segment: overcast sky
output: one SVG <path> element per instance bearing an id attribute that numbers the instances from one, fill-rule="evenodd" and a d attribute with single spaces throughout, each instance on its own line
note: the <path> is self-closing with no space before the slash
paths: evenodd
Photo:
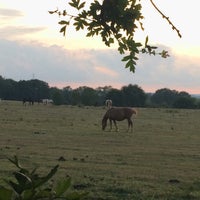
<path id="1" fill-rule="evenodd" d="M 152 56 L 141 55 L 136 67 L 136 72 L 132 73 L 127 69 L 123 68 L 125 63 L 121 62 L 122 57 L 115 48 L 108 48 L 97 38 L 88 39 L 84 37 L 84 32 L 74 32 L 73 27 L 68 30 L 66 38 L 59 33 L 58 18 L 56 15 L 49 15 L 47 10 L 54 10 L 58 7 L 64 10 L 66 1 L 46 0 L 38 1 L 40 0 L 20 0 L 16 1 L 10 0 L 1 0 L 0 5 L 0 75 L 6 78 L 10 78 L 16 80 L 27 80 L 35 78 L 45 81 L 51 86 L 56 86 L 60 88 L 67 86 L 75 87 L 84 86 L 96 87 L 109 85 L 115 88 L 119 88 L 130 83 L 139 85 L 147 92 L 153 92 L 158 89 L 166 87 L 180 91 L 184 90 L 190 93 L 200 93 L 200 31 L 198 27 L 200 15 L 198 9 L 200 5 L 199 1 L 193 0 L 184 2 L 180 0 L 173 1 L 173 6 L 171 1 L 157 0 L 155 2 L 174 23 L 183 35 L 182 40 L 177 36 L 176 32 L 172 30 L 168 23 L 156 12 L 146 0 L 141 1 L 144 6 L 144 14 L 145 18 L 144 25 L 147 31 L 138 33 L 136 37 L 143 42 L 147 33 L 152 44 L 157 45 L 161 48 L 167 49 L 170 53 L 170 57 L 166 59 Z"/>

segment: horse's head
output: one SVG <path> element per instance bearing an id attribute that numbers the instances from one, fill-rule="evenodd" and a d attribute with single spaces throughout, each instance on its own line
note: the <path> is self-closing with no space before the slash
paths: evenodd
<path id="1" fill-rule="evenodd" d="M 104 117 L 102 120 L 102 130 L 106 130 L 105 129 L 107 125 L 107 118 Z"/>

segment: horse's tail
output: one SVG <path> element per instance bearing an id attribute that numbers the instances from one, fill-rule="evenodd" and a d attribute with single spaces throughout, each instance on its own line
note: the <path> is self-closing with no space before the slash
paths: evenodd
<path id="1" fill-rule="evenodd" d="M 106 130 L 105 129 L 107 125 L 107 121 L 108 119 L 107 115 L 107 111 L 102 120 L 102 130 Z"/>

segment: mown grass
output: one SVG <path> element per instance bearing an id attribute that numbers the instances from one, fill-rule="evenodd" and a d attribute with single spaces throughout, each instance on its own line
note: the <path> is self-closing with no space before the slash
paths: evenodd
<path id="1" fill-rule="evenodd" d="M 200 120 L 200 110 L 189 110 L 146 108 L 138 108 L 138 115 L 134 121 L 134 133 L 126 133 L 127 125 L 126 121 L 118 123 L 120 131 L 116 132 L 101 131 L 101 119 L 106 110 L 104 107 L 87 107 L 39 105 L 29 106 L 23 106 L 21 102 L 6 102 L 1 102 L 0 109 L 0 178 L 11 176 L 13 165 L 9 163 L 6 157 L 10 157 L 17 154 L 24 166 L 31 167 L 39 167 L 38 171 L 42 173 L 49 170 L 58 163 L 61 166 L 57 177 L 71 176 L 73 181 L 73 187 L 78 190 L 89 191 L 88 199 L 160 199 L 200 199 Z"/>

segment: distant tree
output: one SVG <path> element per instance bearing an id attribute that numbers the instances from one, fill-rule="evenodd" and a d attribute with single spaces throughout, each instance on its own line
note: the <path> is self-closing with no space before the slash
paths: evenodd
<path id="1" fill-rule="evenodd" d="M 195 99 L 191 97 L 186 97 L 182 96 L 178 98 L 177 98 L 174 103 L 173 106 L 173 107 L 177 108 L 181 108 L 190 109 L 196 108 L 195 101 Z"/>
<path id="2" fill-rule="evenodd" d="M 152 104 L 155 105 L 159 106 L 172 107 L 172 106 L 177 98 L 178 98 L 178 92 L 175 90 L 171 90 L 167 88 L 163 88 L 158 90 L 152 95 L 151 100 Z"/>
<path id="3" fill-rule="evenodd" d="M 5 81 L 3 77 L 1 75 L 0 77 L 0 98 L 4 98 L 4 89 L 5 91 L 4 87 L 5 89 L 4 83 L 5 85 Z"/>
<path id="4" fill-rule="evenodd" d="M 107 92 L 106 99 L 104 100 L 109 99 L 113 100 L 112 101 L 112 105 L 115 106 L 121 106 L 123 105 L 122 92 L 120 90 L 113 88 L 111 89 Z"/>
<path id="5" fill-rule="evenodd" d="M 81 98 L 81 103 L 84 105 L 90 106 L 94 106 L 97 105 L 98 98 L 96 90 L 92 89 L 94 88 L 86 87 L 82 87 Z"/>
<path id="6" fill-rule="evenodd" d="M 147 96 L 143 90 L 142 88 L 141 88 L 137 85 L 128 84 L 130 85 L 122 87 L 121 91 L 122 93 L 123 102 L 123 106 L 131 106 L 144 107 L 145 105 L 145 101 L 146 103 Z"/>
<path id="7" fill-rule="evenodd" d="M 53 101 L 55 105 L 60 105 L 64 104 L 64 100 L 63 95 L 61 90 L 55 87 L 51 87 L 53 88 L 50 88 L 50 97 Z"/>
<path id="8" fill-rule="evenodd" d="M 50 94 L 49 95 L 50 88 L 48 84 L 48 83 L 45 82 L 37 79 L 33 79 L 29 81 L 30 86 L 32 89 L 32 91 L 34 99 L 38 100 L 40 99 L 49 98 Z"/>
<path id="9" fill-rule="evenodd" d="M 35 79 L 31 79 L 33 80 L 26 80 L 28 81 L 23 80 L 18 82 L 18 87 L 20 94 L 19 96 L 21 101 L 24 98 L 32 98 L 33 100 L 37 100 L 47 98 L 49 98 L 49 87 L 47 83 L 46 82 Z"/>
<path id="10" fill-rule="evenodd" d="M 71 87 L 69 86 L 65 87 L 62 89 L 63 96 L 64 102 L 64 104 L 70 105 L 71 103 L 72 105 L 72 91 L 73 91 Z"/>
<path id="11" fill-rule="evenodd" d="M 178 93 L 178 97 L 180 97 L 191 98 L 191 95 L 188 93 L 184 91 L 182 91 Z"/>
<path id="12" fill-rule="evenodd" d="M 16 100 L 16 99 L 18 95 L 18 93 L 17 82 L 11 79 L 4 79 L 1 75 L 0 78 L 0 98 L 7 100 Z"/>
<path id="13" fill-rule="evenodd" d="M 77 88 L 72 91 L 72 97 L 71 95 L 72 98 L 72 102 L 71 100 L 72 105 L 80 105 L 81 103 L 81 92 L 80 88 Z"/>
<path id="14" fill-rule="evenodd" d="M 199 110 L 200 108 L 200 99 L 198 99 L 200 98 L 196 99 L 196 106 Z"/>
<path id="15" fill-rule="evenodd" d="M 5 99 L 12 100 L 17 100 L 18 93 L 19 91 L 18 92 L 17 82 L 11 79 L 6 79 L 6 89 L 5 87 L 6 94 Z"/>
<path id="16" fill-rule="evenodd" d="M 105 101 L 107 92 L 106 87 L 98 87 L 97 86 L 96 91 L 98 97 L 97 101 L 97 105 L 102 105 L 100 106 L 105 105 Z"/>
<path id="17" fill-rule="evenodd" d="M 76 15 L 70 13 L 70 9 L 61 11 L 57 9 L 54 11 L 49 11 L 50 14 L 58 13 L 59 17 L 65 17 L 59 23 L 62 27 L 59 31 L 65 35 L 66 35 L 66 28 L 72 23 L 74 27 L 78 31 L 85 28 L 87 31 L 86 37 L 92 37 L 95 35 L 100 35 L 102 39 L 106 46 L 109 46 L 116 42 L 118 45 L 118 50 L 120 54 L 124 54 L 122 61 L 126 62 L 126 68 L 129 68 L 133 73 L 135 70 L 136 62 L 138 59 L 138 55 L 140 52 L 145 53 L 152 55 L 159 55 L 164 58 L 169 57 L 168 52 L 164 50 L 160 52 L 157 52 L 157 47 L 148 45 L 148 35 L 143 45 L 140 41 L 136 41 L 134 35 L 139 28 L 144 30 L 142 22 L 143 17 L 142 12 L 142 6 L 141 1 L 133 0 L 103 0 L 102 4 L 96 0 L 91 3 L 88 10 L 87 8 L 86 1 L 74 0 L 70 0 L 69 5 L 76 11 Z M 179 31 L 173 24 L 158 8 L 154 3 L 153 0 L 149 0 L 153 6 L 161 15 L 165 19 L 166 19 L 174 31 L 175 30 L 178 34 L 180 38 L 181 36 Z"/>

